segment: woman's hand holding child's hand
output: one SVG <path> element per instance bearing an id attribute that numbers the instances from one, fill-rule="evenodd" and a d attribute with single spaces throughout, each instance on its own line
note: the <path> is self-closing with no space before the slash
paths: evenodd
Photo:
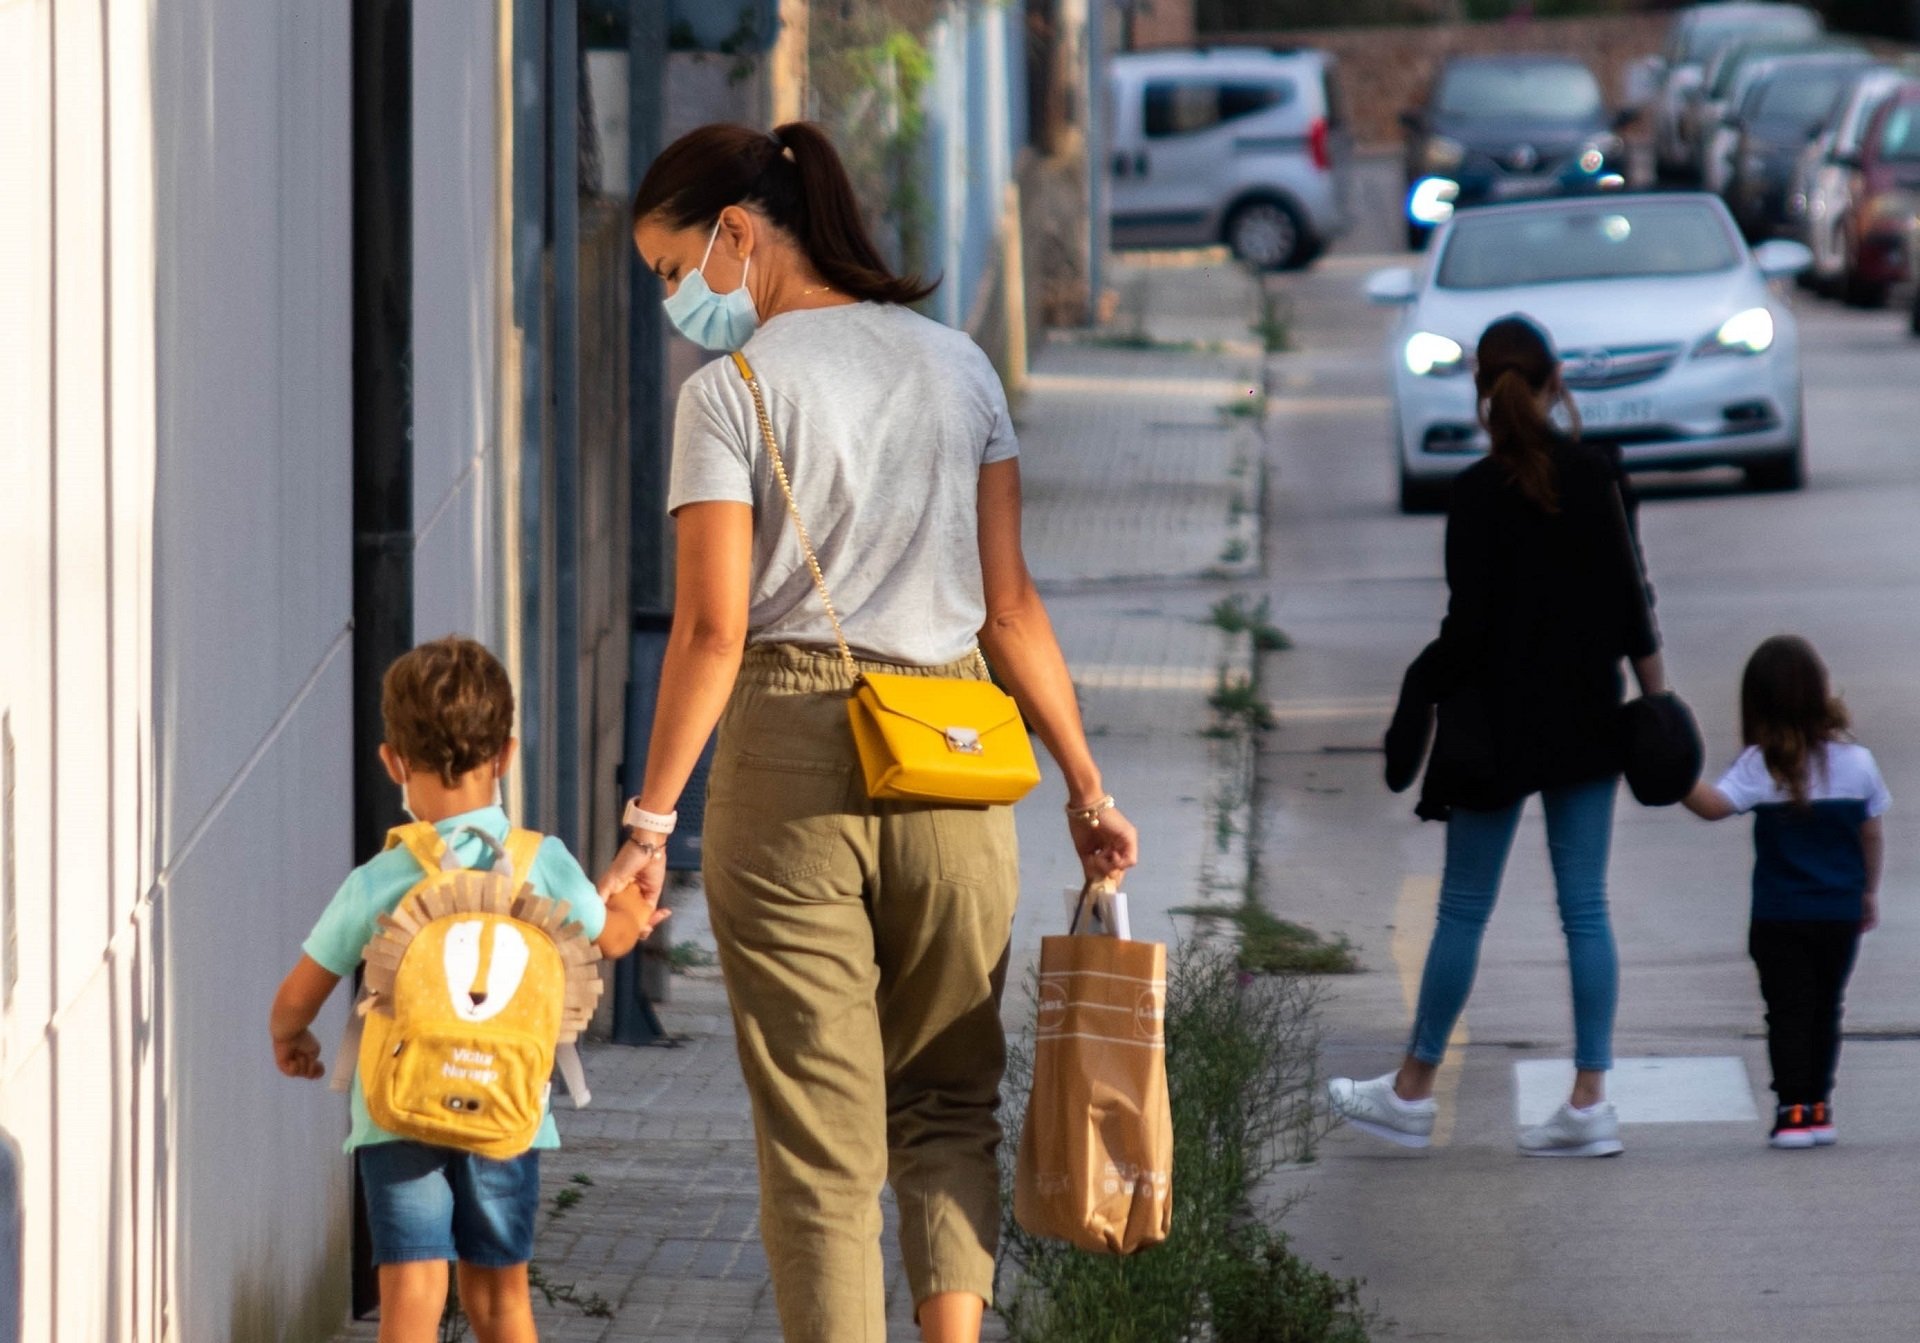
<path id="1" fill-rule="evenodd" d="M 610 909 L 617 908 L 627 910 L 636 918 L 640 926 L 640 936 L 642 941 L 671 916 L 671 911 L 658 907 L 658 888 L 649 896 L 640 883 L 634 882 L 617 891 L 610 893 L 606 898 Z"/>
<path id="2" fill-rule="evenodd" d="M 326 1075 L 321 1060 L 321 1044 L 310 1029 L 305 1029 L 287 1040 L 275 1039 L 273 1043 L 276 1063 L 282 1074 L 297 1079 L 316 1080 Z"/>

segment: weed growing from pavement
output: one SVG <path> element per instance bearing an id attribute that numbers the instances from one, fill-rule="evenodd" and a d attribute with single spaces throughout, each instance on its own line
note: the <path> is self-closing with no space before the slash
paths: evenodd
<path id="1" fill-rule="evenodd" d="M 1262 282 L 1260 286 L 1260 316 L 1249 328 L 1260 339 L 1266 353 L 1284 352 L 1292 348 L 1292 329 L 1293 311 L 1291 301 Z"/>
<path id="2" fill-rule="evenodd" d="M 1223 667 L 1219 673 L 1215 688 L 1208 696 L 1208 704 L 1228 722 L 1225 726 L 1232 727 L 1235 719 L 1249 727 L 1265 730 L 1275 726 L 1276 720 L 1270 707 L 1251 678 L 1245 675 L 1230 675 Z"/>
<path id="3" fill-rule="evenodd" d="M 1238 963 L 1243 970 L 1257 974 L 1300 974 L 1315 975 L 1356 973 L 1360 967 L 1354 947 L 1344 935 L 1328 940 L 1314 930 L 1279 918 L 1250 898 L 1235 906 L 1181 906 L 1170 911 L 1210 923 L 1231 924 L 1238 937 Z"/>
<path id="4" fill-rule="evenodd" d="M 1216 410 L 1223 420 L 1229 422 L 1240 419 L 1263 421 L 1267 413 L 1268 399 L 1264 391 L 1250 388 L 1244 396 L 1222 404 Z"/>
<path id="5" fill-rule="evenodd" d="M 1218 600 L 1211 609 L 1210 618 L 1215 626 L 1230 634 L 1244 632 L 1250 634 L 1255 649 L 1262 652 L 1287 650 L 1293 647 L 1290 637 L 1272 622 L 1270 599 L 1263 596 L 1257 603 L 1249 605 L 1243 595 L 1235 594 Z"/>
<path id="6" fill-rule="evenodd" d="M 700 943 L 689 940 L 672 944 L 667 954 L 670 973 L 684 974 L 693 969 L 710 967 L 716 963 L 716 957 L 713 951 Z"/>
<path id="7" fill-rule="evenodd" d="M 1366 1343 L 1371 1317 L 1360 1302 L 1360 1282 L 1334 1278 L 1296 1257 L 1277 1224 L 1290 1203 L 1264 1210 L 1256 1201 L 1262 1180 L 1285 1164 L 1310 1160 L 1328 1125 L 1313 1103 L 1319 1089 L 1317 986 L 1306 976 L 1254 976 L 1241 969 L 1231 948 L 1195 938 L 1175 948 L 1168 965 L 1165 1021 L 1166 1063 L 1175 1139 L 1172 1231 L 1165 1244 L 1126 1258 L 1095 1255 L 1027 1234 L 1007 1212 L 1004 1224 L 997 1296 L 1014 1343 L 1193 1343 Z M 1032 1029 L 1010 1045 L 1006 1087 L 1008 1132 L 1018 1133 L 1032 1081 Z M 1011 1191 L 1015 1144 L 1003 1146 L 1003 1184 Z"/>
<path id="8" fill-rule="evenodd" d="M 548 1306 L 567 1305 L 589 1318 L 612 1319 L 615 1313 L 612 1304 L 597 1293 L 581 1293 L 574 1283 L 555 1283 L 535 1260 L 527 1265 L 530 1288 L 541 1295 Z M 439 1330 L 439 1343 L 461 1343 L 469 1337 L 470 1325 L 459 1303 L 455 1281 L 450 1275 L 448 1295 Z M 551 1225 L 584 1199 L 583 1189 L 593 1187 L 593 1179 L 582 1171 L 569 1176 L 568 1185 L 555 1192 L 546 1211 L 546 1224 Z"/>

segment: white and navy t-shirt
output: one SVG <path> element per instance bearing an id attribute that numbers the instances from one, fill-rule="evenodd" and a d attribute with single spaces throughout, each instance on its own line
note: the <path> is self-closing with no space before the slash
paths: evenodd
<path id="1" fill-rule="evenodd" d="M 1867 870 L 1859 831 L 1865 821 L 1883 815 L 1892 801 L 1872 753 L 1858 743 L 1832 742 L 1810 764 L 1806 806 L 1794 806 L 1789 793 L 1771 776 L 1758 747 L 1748 747 L 1715 786 L 1737 811 L 1755 813 L 1752 918 L 1760 919 L 1852 921 L 1860 917 Z"/>

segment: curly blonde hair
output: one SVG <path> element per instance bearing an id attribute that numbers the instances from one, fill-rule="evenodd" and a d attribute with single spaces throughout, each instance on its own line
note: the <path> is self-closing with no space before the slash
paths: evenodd
<path id="1" fill-rule="evenodd" d="M 455 785 L 459 777 L 496 759 L 504 751 L 511 736 L 515 705 L 512 686 L 503 665 L 482 645 L 470 639 L 450 635 L 410 649 L 390 666 L 383 679 L 381 707 L 386 743 L 411 767 L 435 773 L 448 788 Z"/>

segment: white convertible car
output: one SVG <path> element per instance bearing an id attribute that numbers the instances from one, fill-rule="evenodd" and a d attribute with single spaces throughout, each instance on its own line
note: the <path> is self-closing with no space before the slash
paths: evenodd
<path id="1" fill-rule="evenodd" d="M 1373 273 L 1365 287 L 1372 302 L 1400 306 L 1388 343 L 1401 507 L 1409 513 L 1443 507 L 1448 481 L 1487 450 L 1471 374 L 1472 352 L 1483 329 L 1498 317 L 1524 312 L 1553 336 L 1588 437 L 1619 443 L 1628 469 L 1739 466 L 1758 488 L 1796 489 L 1804 479 L 1802 382 L 1795 319 L 1773 281 L 1805 270 L 1812 256 L 1802 244 L 1776 239 L 1749 250 L 1720 199 L 1701 192 L 1574 199 L 1481 208 L 1459 213 L 1437 233 L 1422 271 L 1401 266 Z"/>

